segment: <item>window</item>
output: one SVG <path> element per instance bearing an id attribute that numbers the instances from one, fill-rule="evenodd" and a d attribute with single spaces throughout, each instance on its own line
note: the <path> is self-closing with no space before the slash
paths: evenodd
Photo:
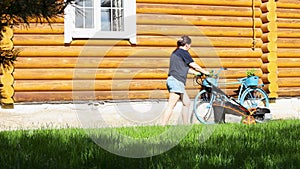
<path id="1" fill-rule="evenodd" d="M 120 39 L 129 39 L 132 44 L 136 43 L 136 0 L 75 0 L 76 3 L 67 7 L 65 10 L 65 17 L 64 21 L 65 31 L 65 43 L 70 43 L 73 38 L 87 38 Z"/>
<path id="2" fill-rule="evenodd" d="M 106 31 L 124 31 L 124 9 L 122 0 L 111 0 L 113 1 L 107 0 L 101 0 L 101 30 Z"/>

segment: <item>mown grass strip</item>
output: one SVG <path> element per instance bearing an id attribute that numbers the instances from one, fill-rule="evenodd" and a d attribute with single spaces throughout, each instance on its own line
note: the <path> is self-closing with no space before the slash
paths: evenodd
<path id="1" fill-rule="evenodd" d="M 123 157 L 113 154 L 103 149 L 93 142 L 84 129 L 51 129 L 29 130 L 7 131 L 0 132 L 0 168 L 28 168 L 32 169 L 39 168 L 61 168 L 59 169 L 80 168 L 88 169 L 95 168 L 196 168 L 226 168 L 230 169 L 235 168 L 293 168 L 297 169 L 300 165 L 300 143 L 299 139 L 300 131 L 300 120 L 285 120 L 283 121 L 273 121 L 266 123 L 253 125 L 231 124 L 225 124 L 217 125 L 212 135 L 204 142 L 199 141 L 199 136 L 204 128 L 203 125 L 195 125 L 186 137 L 174 148 L 162 154 L 156 156 L 145 158 L 135 158 L 137 159 Z M 151 126 L 147 127 L 135 127 L 117 128 L 119 132 L 131 137 L 142 138 L 158 135 L 169 128 L 159 127 L 161 126 Z M 135 148 L 133 144 L 127 143 L 128 148 Z M 107 131 L 107 138 L 113 138 Z M 110 129 L 98 129 L 108 131 Z"/>

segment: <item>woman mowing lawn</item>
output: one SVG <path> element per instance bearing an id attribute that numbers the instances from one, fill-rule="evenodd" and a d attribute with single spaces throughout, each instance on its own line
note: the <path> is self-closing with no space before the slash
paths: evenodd
<path id="1" fill-rule="evenodd" d="M 200 67 L 197 63 L 195 63 L 188 51 L 191 47 L 191 39 L 187 36 L 183 35 L 177 42 L 177 47 L 171 55 L 170 59 L 170 63 L 168 76 L 167 81 L 167 87 L 170 94 L 169 95 L 168 105 L 163 115 L 162 125 L 166 125 L 169 120 L 172 113 L 176 104 L 179 99 L 182 101 L 183 105 L 182 112 L 181 110 L 182 115 L 183 123 L 186 124 L 188 123 L 189 115 L 190 100 L 185 90 L 185 86 L 188 72 L 189 73 L 197 75 L 200 72 L 204 74 L 209 74 L 209 72 Z"/>

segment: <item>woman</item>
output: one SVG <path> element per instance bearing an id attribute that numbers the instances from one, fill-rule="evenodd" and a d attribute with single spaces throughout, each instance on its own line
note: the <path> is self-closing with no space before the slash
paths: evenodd
<path id="1" fill-rule="evenodd" d="M 188 72 L 189 73 L 197 75 L 200 72 L 204 74 L 209 74 L 209 72 L 200 67 L 197 63 L 195 63 L 188 51 L 191 46 L 191 39 L 187 36 L 182 36 L 177 42 L 177 49 L 171 53 L 169 70 L 167 82 L 167 87 L 169 91 L 169 96 L 168 105 L 165 111 L 163 116 L 162 125 L 166 125 L 169 120 L 175 106 L 179 99 L 183 102 L 182 115 L 183 123 L 188 125 L 188 120 L 190 115 L 189 110 L 190 104 L 190 100 L 185 90 L 185 86 Z"/>

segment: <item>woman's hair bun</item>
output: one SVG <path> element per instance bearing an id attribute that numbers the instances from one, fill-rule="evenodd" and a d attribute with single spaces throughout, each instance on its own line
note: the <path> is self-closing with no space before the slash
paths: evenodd
<path id="1" fill-rule="evenodd" d="M 177 45 L 178 47 L 183 46 L 187 44 L 191 44 L 191 39 L 187 36 L 186 35 L 182 36 L 177 42 Z"/>

